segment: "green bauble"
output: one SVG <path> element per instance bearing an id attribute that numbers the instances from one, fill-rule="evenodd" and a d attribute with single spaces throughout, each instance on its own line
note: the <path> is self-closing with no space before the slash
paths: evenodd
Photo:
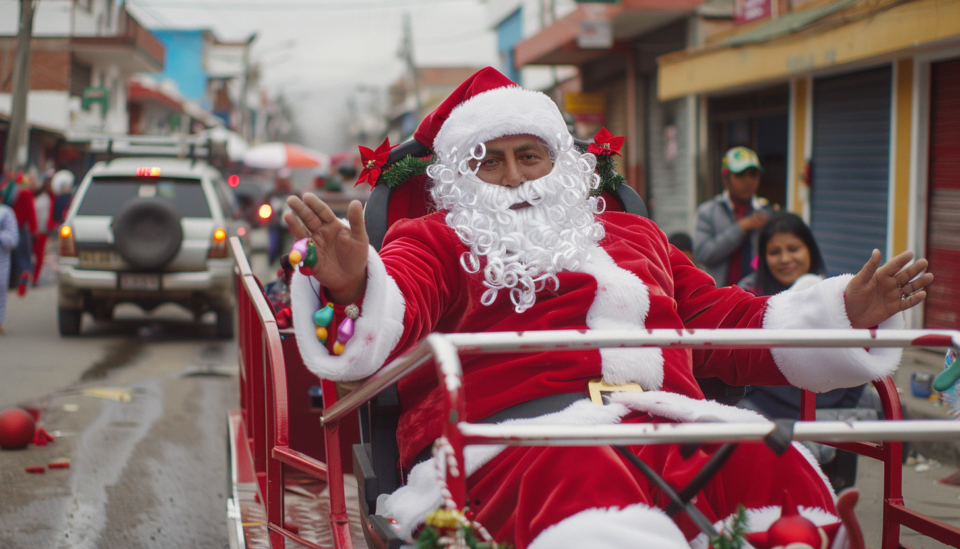
<path id="1" fill-rule="evenodd" d="M 317 327 L 328 327 L 332 321 L 334 313 L 333 307 L 328 304 L 327 306 L 323 307 L 314 313 L 314 321 Z"/>

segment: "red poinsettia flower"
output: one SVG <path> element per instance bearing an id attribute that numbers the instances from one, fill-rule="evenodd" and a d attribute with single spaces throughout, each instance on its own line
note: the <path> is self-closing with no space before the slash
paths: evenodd
<path id="1" fill-rule="evenodd" d="M 363 146 L 359 146 L 363 168 L 355 185 L 356 186 L 362 183 L 367 182 L 372 188 L 381 174 L 381 169 L 386 163 L 392 148 L 387 137 L 384 141 L 375 151 Z"/>
<path id="2" fill-rule="evenodd" d="M 622 136 L 613 136 L 604 126 L 602 129 L 594 136 L 594 143 L 588 144 L 587 152 L 600 156 L 611 156 L 614 154 L 620 156 L 620 151 L 626 138 Z"/>

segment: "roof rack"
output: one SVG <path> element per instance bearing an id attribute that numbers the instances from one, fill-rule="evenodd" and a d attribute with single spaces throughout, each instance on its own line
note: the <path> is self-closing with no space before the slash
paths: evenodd
<path id="1" fill-rule="evenodd" d="M 207 136 L 138 136 L 69 135 L 66 142 L 88 145 L 88 151 L 95 154 L 104 154 L 111 158 L 123 156 L 158 156 L 197 159 L 203 159 L 226 158 L 226 142 L 214 140 Z"/>

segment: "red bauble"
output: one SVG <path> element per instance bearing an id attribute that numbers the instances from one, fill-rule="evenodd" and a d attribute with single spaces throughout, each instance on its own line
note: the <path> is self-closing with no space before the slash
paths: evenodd
<path id="1" fill-rule="evenodd" d="M 36 429 L 36 425 L 32 416 L 27 412 L 19 408 L 11 408 L 0 412 L 0 448 L 7 449 L 19 449 L 24 448 L 33 440 Z"/>

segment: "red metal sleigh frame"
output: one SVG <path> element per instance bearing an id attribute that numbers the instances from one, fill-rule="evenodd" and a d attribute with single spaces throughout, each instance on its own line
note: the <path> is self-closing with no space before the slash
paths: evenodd
<path id="1" fill-rule="evenodd" d="M 321 380 L 324 407 L 318 421 L 323 431 L 323 451 L 303 452 L 291 447 L 291 408 L 288 396 L 288 372 L 305 371 L 294 344 L 284 345 L 271 310 L 236 238 L 230 240 L 238 264 L 237 275 L 240 365 L 240 409 L 231 415 L 231 426 L 242 447 L 232 453 L 234 461 L 249 460 L 249 464 L 235 463 L 234 468 L 248 469 L 264 508 L 271 546 L 283 548 L 287 539 L 308 547 L 322 547 L 300 536 L 284 523 L 284 476 L 288 467 L 329 483 L 330 524 L 336 549 L 352 548 L 344 491 L 343 430 L 354 431 L 358 407 L 419 366 L 434 358 L 441 385 L 447 388 L 444 436 L 453 450 L 456 463 L 463 464 L 464 444 L 575 445 L 760 441 L 774 428 L 773 423 L 576 426 L 518 426 L 469 424 L 457 420 L 466 412 L 459 354 L 486 352 L 534 352 L 550 348 L 589 349 L 607 347 L 653 346 L 681 348 L 832 347 L 960 347 L 960 331 L 717 330 L 705 331 L 650 330 L 640 334 L 624 331 L 581 331 L 432 335 L 402 357 L 387 365 L 340 400 L 334 382 Z M 804 421 L 795 423 L 794 440 L 816 440 L 884 462 L 883 536 L 881 549 L 898 549 L 901 524 L 944 543 L 960 548 L 960 530 L 905 507 L 902 496 L 902 441 L 956 438 L 960 433 L 960 422 L 933 420 L 902 421 L 900 401 L 890 377 L 874 382 L 881 397 L 886 420 L 873 422 L 814 422 L 815 404 L 814 394 L 804 390 L 801 412 Z M 453 502 L 466 501 L 466 478 L 452 475 L 448 467 L 447 482 Z M 897 442 L 861 442 L 886 439 Z"/>

